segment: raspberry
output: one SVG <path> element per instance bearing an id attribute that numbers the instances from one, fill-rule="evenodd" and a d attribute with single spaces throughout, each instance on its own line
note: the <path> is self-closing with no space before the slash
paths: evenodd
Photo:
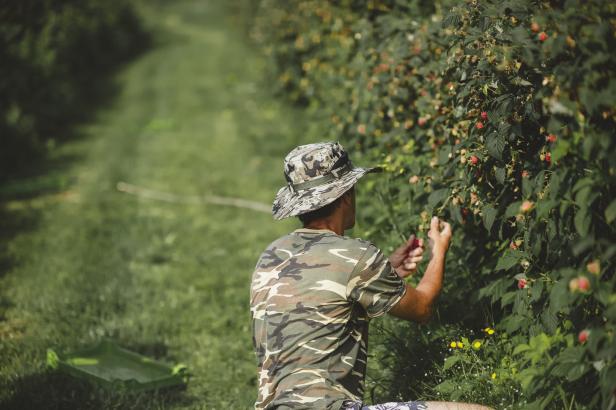
<path id="1" fill-rule="evenodd" d="M 590 332 L 589 330 L 585 329 L 581 331 L 580 331 L 578 335 L 578 339 L 579 343 L 584 344 L 587 340 L 589 336 Z"/>
<path id="2" fill-rule="evenodd" d="M 518 287 L 519 289 L 523 289 L 527 287 L 527 280 L 523 278 L 518 280 Z"/>
<path id="3" fill-rule="evenodd" d="M 589 279 L 583 276 L 580 276 L 578 279 L 578 286 L 581 291 L 585 292 L 589 290 L 590 288 L 590 284 Z"/>

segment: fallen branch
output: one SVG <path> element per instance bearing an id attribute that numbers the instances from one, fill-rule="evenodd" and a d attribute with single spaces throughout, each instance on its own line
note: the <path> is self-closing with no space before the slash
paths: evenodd
<path id="1" fill-rule="evenodd" d="M 271 206 L 266 204 L 241 198 L 227 197 L 223 197 L 212 195 L 199 196 L 197 195 L 178 195 L 171 193 L 149 189 L 123 182 L 118 182 L 116 186 L 118 191 L 144 198 L 174 203 L 199 204 L 207 203 L 212 204 L 230 206 L 254 210 L 260 212 L 271 213 Z"/>

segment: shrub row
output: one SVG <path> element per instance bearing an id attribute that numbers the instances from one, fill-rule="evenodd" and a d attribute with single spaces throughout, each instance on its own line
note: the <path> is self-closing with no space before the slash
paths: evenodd
<path id="1" fill-rule="evenodd" d="M 326 124 L 318 130 L 325 136 L 342 141 L 369 160 L 378 161 L 390 172 L 383 179 L 364 182 L 358 187 L 375 193 L 360 203 L 363 231 L 379 244 L 395 245 L 405 231 L 425 232 L 432 213 L 454 222 L 455 233 L 447 268 L 446 284 L 434 324 L 421 328 L 385 322 L 379 329 L 381 343 L 373 348 L 372 394 L 375 399 L 416 398 L 476 401 L 504 408 L 609 408 L 616 404 L 616 299 L 614 271 L 616 228 L 615 128 L 616 124 L 616 4 L 599 0 L 537 1 L 389 1 L 262 0 L 252 34 L 271 60 L 275 84 L 291 100 L 309 107 Z"/>
<path id="2" fill-rule="evenodd" d="M 65 137 L 68 125 L 84 118 L 88 108 L 96 104 L 110 90 L 103 76 L 120 61 L 128 57 L 144 44 L 146 38 L 129 3 L 119 0 L 43 0 L 22 0 L 11 2 L 4 2 L 0 14 L 0 135 L 2 139 L 2 149 L 0 153 L 0 177 L 5 177 L 31 165 L 45 151 L 46 141 Z"/>

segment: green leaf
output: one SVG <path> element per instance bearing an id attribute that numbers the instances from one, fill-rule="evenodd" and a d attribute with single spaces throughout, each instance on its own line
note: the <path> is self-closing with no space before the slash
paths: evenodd
<path id="1" fill-rule="evenodd" d="M 506 218 L 514 216 L 520 213 L 520 207 L 522 203 L 521 201 L 517 201 L 512 203 L 508 206 L 506 210 L 505 215 Z"/>
<path id="2" fill-rule="evenodd" d="M 490 231 L 493 224 L 495 220 L 497 213 L 497 211 L 493 206 L 489 205 L 485 205 L 482 210 L 483 218 L 483 222 L 485 227 L 487 231 Z"/>
<path id="3" fill-rule="evenodd" d="M 449 380 L 445 380 L 445 381 L 436 386 L 435 389 L 439 392 L 443 394 L 449 394 L 449 393 L 453 392 L 456 387 L 456 385 L 453 381 Z"/>
<path id="4" fill-rule="evenodd" d="M 533 367 L 530 367 L 519 372 L 519 373 L 517 377 L 520 381 L 522 388 L 526 390 L 530 385 L 535 377 L 535 376 L 539 374 L 539 370 Z"/>
<path id="5" fill-rule="evenodd" d="M 514 349 L 512 353 L 512 355 L 516 355 L 529 350 L 530 348 L 531 347 L 527 344 L 518 344 Z"/>
<path id="6" fill-rule="evenodd" d="M 578 256 L 585 252 L 586 251 L 594 245 L 594 238 L 593 238 L 587 237 L 589 238 L 583 238 L 573 244 L 572 248 L 572 252 L 574 256 Z"/>
<path id="7" fill-rule="evenodd" d="M 436 205 L 440 203 L 446 198 L 449 191 L 447 188 L 444 188 L 433 191 L 429 196 L 428 199 L 428 206 L 433 208 Z"/>
<path id="8" fill-rule="evenodd" d="M 605 214 L 606 221 L 609 225 L 615 218 L 616 220 L 616 200 L 613 200 L 607 208 L 606 207 Z"/>
<path id="9" fill-rule="evenodd" d="M 572 192 L 576 192 L 583 188 L 593 184 L 593 180 L 590 178 L 583 178 L 579 180 L 578 180 L 574 186 L 572 190 Z"/>
<path id="10" fill-rule="evenodd" d="M 568 282 L 564 279 L 560 279 L 552 288 L 550 292 L 550 308 L 555 312 L 560 310 L 564 307 L 568 305 L 570 300 L 572 296 L 568 289 Z"/>
<path id="11" fill-rule="evenodd" d="M 590 227 L 591 221 L 591 217 L 586 207 L 581 207 L 583 208 L 578 209 L 575 215 L 574 220 L 574 224 L 576 229 L 580 236 L 584 237 L 588 234 Z"/>
<path id="12" fill-rule="evenodd" d="M 506 176 L 506 171 L 504 167 L 496 167 L 495 170 L 495 176 L 497 181 L 502 184 L 504 183 Z"/>
<path id="13" fill-rule="evenodd" d="M 590 364 L 584 361 L 584 349 L 580 346 L 573 346 L 565 349 L 558 355 L 555 361 L 556 365 L 552 371 L 552 374 L 556 376 L 565 376 L 570 381 L 576 380 L 583 376 L 590 368 Z"/>
<path id="14" fill-rule="evenodd" d="M 493 131 L 488 138 L 486 143 L 489 154 L 495 159 L 502 160 L 502 156 L 505 146 L 505 140 L 504 135 L 494 132 Z"/>
<path id="15" fill-rule="evenodd" d="M 508 292 L 503 295 L 500 301 L 501 305 L 503 308 L 508 305 L 512 304 L 515 300 L 516 296 L 519 293 L 516 291 L 510 291 L 512 292 Z"/>
<path id="16" fill-rule="evenodd" d="M 564 157 L 569 153 L 571 145 L 569 141 L 562 139 L 556 143 L 555 147 L 551 150 L 552 160 L 553 161 L 557 161 Z"/>
<path id="17" fill-rule="evenodd" d="M 575 196 L 575 201 L 578 206 L 582 207 L 586 207 L 590 204 L 588 200 L 590 195 L 592 191 L 592 186 L 584 186 L 578 191 L 577 192 Z"/>
<path id="18" fill-rule="evenodd" d="M 460 355 L 454 355 L 447 357 L 445 360 L 443 369 L 446 370 L 450 368 L 462 359 L 462 356 Z"/>
<path id="19" fill-rule="evenodd" d="M 544 200 L 538 202 L 536 208 L 536 218 L 540 218 L 548 216 L 549 212 L 556 206 L 559 205 L 558 201 L 554 200 Z"/>
<path id="20" fill-rule="evenodd" d="M 522 259 L 524 255 L 522 252 L 518 252 L 507 250 L 499 259 L 496 266 L 495 270 L 507 270 L 514 266 Z"/>

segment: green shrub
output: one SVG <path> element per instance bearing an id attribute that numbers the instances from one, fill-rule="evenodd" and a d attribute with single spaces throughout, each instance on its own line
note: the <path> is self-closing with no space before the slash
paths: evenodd
<path id="1" fill-rule="evenodd" d="M 455 234 L 448 261 L 446 283 L 434 324 L 422 328 L 396 325 L 378 333 L 386 349 L 377 349 L 373 398 L 430 398 L 474 400 L 500 407 L 553 408 L 609 408 L 615 404 L 616 375 L 615 352 L 616 297 L 614 272 L 616 203 L 615 155 L 616 97 L 616 5 L 601 1 L 468 1 L 462 4 L 450 1 L 295 1 L 263 0 L 253 34 L 271 60 L 279 90 L 330 120 L 320 131 L 351 146 L 366 159 L 380 161 L 389 172 L 384 181 L 366 181 L 360 188 L 376 193 L 360 203 L 364 233 L 380 244 L 395 245 L 405 231 L 425 232 L 430 215 L 436 214 L 454 222 Z M 477 335 L 487 326 L 495 327 L 500 341 L 490 343 L 491 354 L 456 354 L 456 366 L 452 366 L 447 343 L 460 335 Z M 579 339 L 580 332 L 589 330 L 588 338 Z"/>
<path id="2" fill-rule="evenodd" d="M 5 177 L 25 167 L 31 167 L 34 160 L 44 153 L 47 140 L 65 138 L 69 125 L 85 118 L 89 109 L 108 94 L 110 87 L 104 75 L 120 61 L 129 57 L 144 44 L 146 39 L 130 3 L 119 0 L 62 1 L 58 0 L 25 0 L 5 3 L 0 12 L 0 130 L 3 148 L 0 152 L 0 177 Z"/>

